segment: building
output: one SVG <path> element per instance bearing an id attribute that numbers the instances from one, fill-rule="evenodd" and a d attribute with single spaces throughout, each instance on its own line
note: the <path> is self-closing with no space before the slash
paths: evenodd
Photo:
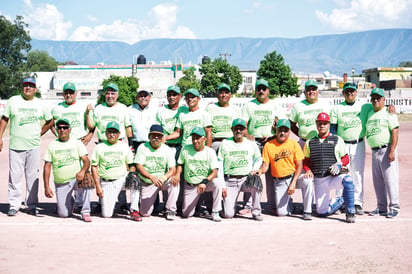
<path id="1" fill-rule="evenodd" d="M 399 88 L 411 88 L 412 71 L 412 67 L 393 67 L 395 68 L 387 67 L 380 67 L 376 68 L 367 69 L 362 71 L 365 77 L 366 82 L 370 82 L 378 87 L 388 90 Z"/>

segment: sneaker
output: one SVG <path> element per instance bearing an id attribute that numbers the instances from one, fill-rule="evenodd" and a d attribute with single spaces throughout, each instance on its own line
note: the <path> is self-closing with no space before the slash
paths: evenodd
<path id="1" fill-rule="evenodd" d="M 90 214 L 86 213 L 88 214 L 83 214 L 82 217 L 83 221 L 86 222 L 92 222 L 92 218 L 91 218 Z"/>
<path id="2" fill-rule="evenodd" d="M 17 215 L 17 211 L 14 209 L 10 209 L 7 214 L 8 216 L 13 217 L 11 216 L 16 216 Z"/>
<path id="3" fill-rule="evenodd" d="M 362 207 L 363 206 L 358 205 L 355 205 L 356 214 L 359 215 L 364 215 L 365 212 L 364 211 Z"/>
<path id="4" fill-rule="evenodd" d="M 257 221 L 263 221 L 263 217 L 260 215 L 253 215 L 253 219 Z"/>
<path id="5" fill-rule="evenodd" d="M 386 217 L 389 218 L 396 218 L 398 216 L 399 212 L 399 210 L 397 209 L 389 209 L 391 210 L 387 213 Z"/>
<path id="6" fill-rule="evenodd" d="M 131 218 L 132 219 L 135 221 L 140 222 L 142 221 L 142 218 L 139 212 L 138 211 L 134 211 L 130 214 Z"/>
<path id="7" fill-rule="evenodd" d="M 350 213 L 346 213 L 346 222 L 349 223 L 355 223 L 355 218 L 356 220 L 355 214 Z"/>
<path id="8" fill-rule="evenodd" d="M 124 215 L 129 215 L 130 213 L 130 212 L 127 205 L 125 204 L 124 204 L 120 206 L 119 211 L 118 209 L 119 214 Z"/>
<path id="9" fill-rule="evenodd" d="M 38 216 L 36 215 L 40 213 L 39 212 L 36 208 L 30 208 L 28 209 L 27 210 L 27 214 L 34 216 Z"/>
<path id="10" fill-rule="evenodd" d="M 212 220 L 215 222 L 221 222 L 221 218 L 219 214 L 219 212 L 213 212 L 212 215 Z"/>
<path id="11" fill-rule="evenodd" d="M 246 215 L 252 212 L 251 211 L 249 208 L 244 208 L 237 213 L 240 215 Z"/>
<path id="12" fill-rule="evenodd" d="M 378 210 L 380 209 L 376 208 L 375 210 L 369 212 L 368 215 L 371 216 L 386 216 L 387 214 L 387 212 L 382 212 Z"/>
<path id="13" fill-rule="evenodd" d="M 73 209 L 72 213 L 76 214 L 80 214 L 82 209 L 82 207 L 73 207 Z"/>
<path id="14" fill-rule="evenodd" d="M 304 212 L 303 215 L 303 220 L 308 220 L 306 221 L 311 220 L 312 220 L 312 215 L 313 214 Z"/>
<path id="15" fill-rule="evenodd" d="M 176 214 L 176 213 L 172 211 L 168 211 L 166 214 L 166 220 L 172 221 L 175 220 Z"/>

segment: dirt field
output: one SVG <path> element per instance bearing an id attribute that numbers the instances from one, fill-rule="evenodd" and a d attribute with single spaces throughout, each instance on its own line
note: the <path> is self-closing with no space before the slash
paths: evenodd
<path id="1" fill-rule="evenodd" d="M 97 272 L 101 273 L 124 272 L 157 273 L 165 272 L 174 273 L 270 273 L 278 272 L 333 273 L 408 273 L 412 267 L 412 188 L 410 182 L 412 161 L 409 143 L 412 138 L 412 122 L 401 122 L 399 151 L 400 171 L 400 190 L 401 212 L 398 218 L 391 220 L 381 217 L 358 216 L 355 224 L 344 223 L 344 215 L 337 215 L 324 219 L 315 218 L 309 222 L 303 221 L 300 215 L 280 218 L 264 214 L 264 222 L 258 222 L 245 218 L 237 218 L 216 223 L 202 218 L 180 219 L 170 223 L 160 217 L 145 218 L 143 222 L 136 223 L 123 217 L 104 219 L 93 215 L 93 223 L 84 223 L 78 218 L 59 219 L 54 214 L 54 200 L 45 198 L 42 183 L 40 183 L 40 216 L 34 217 L 21 212 L 15 218 L 7 217 L 8 141 L 5 137 L 5 148 L 0 154 L 0 265 L 0 273 L 50 273 Z M 371 180 L 370 153 L 367 149 L 365 210 L 374 210 L 376 201 Z M 50 134 L 43 138 L 42 155 L 47 144 L 54 138 Z M 300 191 L 294 195 L 295 201 L 299 201 Z M 97 200 L 94 194 L 93 201 Z"/>

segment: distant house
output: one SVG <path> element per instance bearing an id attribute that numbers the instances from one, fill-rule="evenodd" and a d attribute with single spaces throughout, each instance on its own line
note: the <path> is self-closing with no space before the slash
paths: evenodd
<path id="1" fill-rule="evenodd" d="M 370 82 L 378 87 L 388 90 L 399 88 L 412 88 L 411 82 L 412 78 L 412 67 L 393 67 L 395 68 L 387 67 L 377 67 L 379 68 L 374 68 L 363 70 L 363 73 L 367 82 Z"/>

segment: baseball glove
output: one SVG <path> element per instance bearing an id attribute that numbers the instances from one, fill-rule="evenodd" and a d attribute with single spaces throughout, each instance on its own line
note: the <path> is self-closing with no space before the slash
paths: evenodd
<path id="1" fill-rule="evenodd" d="M 246 187 L 250 188 L 254 188 L 259 191 L 262 191 L 263 189 L 263 185 L 260 176 L 256 175 L 248 175 L 245 183 Z"/>
<path id="2" fill-rule="evenodd" d="M 133 190 L 138 189 L 139 185 L 139 180 L 137 174 L 137 172 L 129 172 L 126 178 L 125 183 L 125 188 L 128 189 Z"/>
<path id="3" fill-rule="evenodd" d="M 78 186 L 79 188 L 90 189 L 94 189 L 96 185 L 91 173 L 89 172 L 91 171 L 86 171 L 83 180 L 80 182 L 78 182 Z"/>

